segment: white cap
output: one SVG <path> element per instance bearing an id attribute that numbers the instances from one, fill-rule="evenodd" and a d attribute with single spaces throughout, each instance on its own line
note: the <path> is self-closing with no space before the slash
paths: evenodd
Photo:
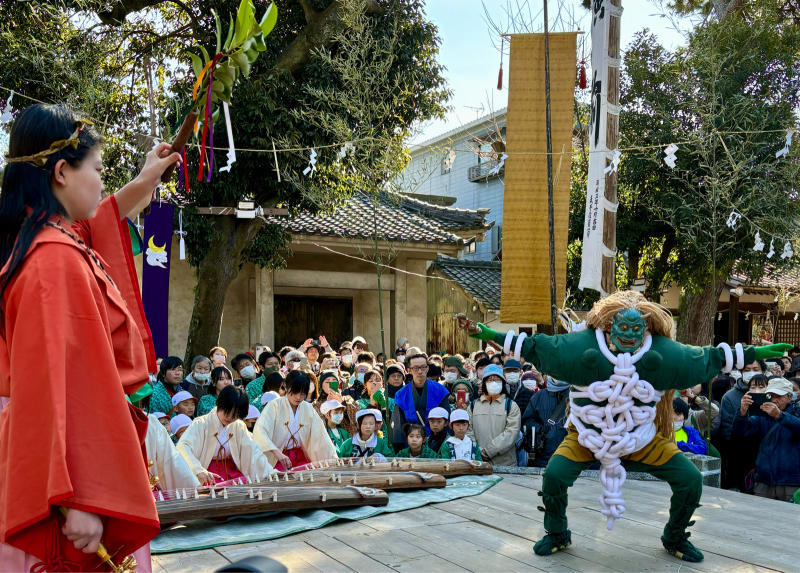
<path id="1" fill-rule="evenodd" d="M 190 392 L 184 390 L 176 393 L 172 398 L 172 405 L 177 406 L 181 402 L 191 399 L 196 402 L 199 400 L 193 396 Z"/>
<path id="2" fill-rule="evenodd" d="M 260 416 L 260 412 L 259 411 L 254 405 L 250 404 L 248 410 L 247 417 L 246 415 L 245 420 L 255 419 L 259 417 Z"/>
<path id="3" fill-rule="evenodd" d="M 342 407 L 342 405 L 339 401 L 335 400 L 328 400 L 322 404 L 320 408 L 320 412 L 324 415 L 330 412 L 335 409 Z"/>
<path id="4" fill-rule="evenodd" d="M 170 417 L 166 414 L 162 412 L 154 412 L 150 414 L 152 415 L 159 419 L 159 420 L 163 418 L 168 418 Z"/>
<path id="5" fill-rule="evenodd" d="M 439 418 L 443 419 L 448 420 L 449 416 L 448 412 L 445 408 L 439 407 L 431 409 L 428 415 L 428 419 L 433 418 Z"/>
<path id="6" fill-rule="evenodd" d="M 280 397 L 278 393 L 274 391 L 268 391 L 270 392 L 265 392 L 261 397 L 261 402 L 262 406 L 279 397 Z"/>
<path id="7" fill-rule="evenodd" d="M 460 408 L 453 410 L 450 414 L 450 423 L 457 421 L 465 421 L 470 422 L 469 413 L 465 410 Z"/>
<path id="8" fill-rule="evenodd" d="M 375 418 L 377 423 L 382 423 L 382 416 L 380 411 L 376 409 L 364 409 L 356 412 L 356 420 L 359 421 L 363 417 L 367 415 L 373 415 Z"/>
<path id="9" fill-rule="evenodd" d="M 174 434 L 179 430 L 186 427 L 190 426 L 192 422 L 191 418 L 183 414 L 178 414 L 171 419 L 170 424 L 170 431 Z"/>
<path id="10" fill-rule="evenodd" d="M 359 336 L 356 336 L 352 339 L 351 344 L 354 345 L 357 343 L 360 343 L 366 345 L 366 341 L 363 337 Z"/>

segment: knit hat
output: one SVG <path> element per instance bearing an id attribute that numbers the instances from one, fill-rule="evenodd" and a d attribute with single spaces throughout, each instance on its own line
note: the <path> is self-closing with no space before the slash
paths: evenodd
<path id="1" fill-rule="evenodd" d="M 327 414 L 333 410 L 343 407 L 343 406 L 339 401 L 335 400 L 329 400 L 325 402 L 320 406 L 320 413 L 324 415 Z"/>
<path id="2" fill-rule="evenodd" d="M 453 382 L 452 389 L 453 393 L 455 393 L 458 386 L 466 386 L 469 394 L 471 394 L 474 390 L 472 383 L 468 379 L 464 378 L 460 378 Z"/>
<path id="3" fill-rule="evenodd" d="M 470 422 L 470 418 L 467 411 L 459 408 L 454 410 L 450 413 L 450 417 L 449 419 L 451 424 L 456 421 L 465 421 Z"/>
<path id="4" fill-rule="evenodd" d="M 390 376 L 391 374 L 396 372 L 401 374 L 404 378 L 406 374 L 406 371 L 403 365 L 399 363 L 391 365 L 387 367 L 386 372 L 386 377 Z"/>
<path id="5" fill-rule="evenodd" d="M 199 400 L 189 392 L 184 390 L 176 393 L 172 398 L 172 405 L 177 406 L 181 402 L 192 399 L 196 404 Z"/>
<path id="6" fill-rule="evenodd" d="M 462 376 L 467 376 L 467 370 L 464 368 L 463 361 L 460 356 L 452 355 L 454 356 L 449 356 L 444 359 L 443 364 L 446 367 L 456 367 Z"/>
<path id="7" fill-rule="evenodd" d="M 329 370 L 325 370 L 320 373 L 318 380 L 320 386 L 322 385 L 323 381 L 329 378 L 333 378 L 338 380 L 338 371 L 330 369 Z"/>
<path id="8" fill-rule="evenodd" d="M 484 369 L 482 375 L 482 380 L 486 380 L 486 378 L 492 375 L 499 376 L 505 383 L 505 376 L 502 367 L 494 364 L 488 364 Z"/>
<path id="9" fill-rule="evenodd" d="M 444 408 L 440 407 L 435 408 L 431 409 L 428 415 L 428 419 L 434 418 L 438 418 L 447 420 L 449 419 L 449 415 L 448 411 Z"/>
<path id="10" fill-rule="evenodd" d="M 248 412 L 245 418 L 245 420 L 256 419 L 260 416 L 260 412 L 259 411 L 254 405 L 250 404 L 248 410 Z"/>
<path id="11" fill-rule="evenodd" d="M 177 433 L 180 429 L 185 428 L 191 425 L 192 421 L 189 417 L 183 414 L 179 414 L 170 419 L 170 429 L 173 435 Z"/>
<path id="12" fill-rule="evenodd" d="M 303 362 L 307 364 L 307 360 L 305 356 L 305 353 L 299 350 L 293 350 L 286 354 L 285 361 L 287 364 L 292 361 L 299 359 L 302 364 Z"/>

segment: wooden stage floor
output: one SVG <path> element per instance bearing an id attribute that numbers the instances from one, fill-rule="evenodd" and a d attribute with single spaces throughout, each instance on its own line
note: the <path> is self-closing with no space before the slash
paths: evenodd
<path id="1" fill-rule="evenodd" d="M 623 489 L 628 509 L 623 519 L 616 522 L 614 531 L 608 532 L 598 508 L 599 482 L 581 477 L 570 491 L 569 516 L 573 545 L 566 551 L 545 558 L 534 555 L 532 545 L 543 534 L 542 513 L 536 509 L 542 499 L 536 494 L 541 484 L 541 476 L 504 475 L 504 480 L 480 495 L 379 516 L 356 522 L 338 522 L 323 528 L 269 541 L 153 556 L 153 572 L 162 573 L 212 571 L 235 560 L 255 554 L 267 555 L 285 565 L 290 572 L 354 571 L 373 572 L 404 571 L 415 573 L 434 571 L 548 571 L 573 572 L 648 571 L 800 571 L 800 544 L 796 538 L 800 521 L 800 506 L 713 488 L 705 488 L 700 508 L 696 511 L 691 540 L 705 553 L 705 561 L 698 564 L 681 562 L 664 552 L 659 538 L 667 516 L 669 489 L 667 483 L 652 481 L 628 481 Z"/>

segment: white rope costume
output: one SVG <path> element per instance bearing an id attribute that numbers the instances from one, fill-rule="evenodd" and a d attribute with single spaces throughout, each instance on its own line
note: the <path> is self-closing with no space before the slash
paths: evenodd
<path id="1" fill-rule="evenodd" d="M 646 333 L 642 346 L 635 354 L 623 353 L 615 356 L 607 346 L 604 332 L 598 329 L 596 335 L 600 351 L 614 366 L 614 371 L 609 380 L 594 382 L 587 387 L 574 386 L 575 390 L 570 393 L 570 414 L 566 424 L 572 423 L 577 430 L 579 443 L 591 451 L 601 464 L 600 477 L 603 492 L 600 498 L 601 513 L 607 517 L 607 529 L 613 529 L 614 520 L 620 518 L 625 510 L 625 502 L 622 497 L 621 488 L 626 478 L 626 471 L 619 458 L 638 451 L 652 441 L 656 431 L 654 421 L 656 414 L 656 406 L 637 406 L 634 401 L 657 404 L 663 393 L 655 389 L 649 382 L 640 379 L 634 364 L 652 347 L 652 336 Z M 575 399 L 588 398 L 595 403 L 580 406 L 575 403 Z M 585 426 L 590 425 L 598 428 L 600 432 Z M 607 400 L 605 407 L 597 404 Z"/>

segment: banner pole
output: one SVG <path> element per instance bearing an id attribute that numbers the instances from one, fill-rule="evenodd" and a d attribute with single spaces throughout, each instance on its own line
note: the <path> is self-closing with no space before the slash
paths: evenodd
<path id="1" fill-rule="evenodd" d="M 555 262 L 554 217 L 554 207 L 552 161 L 551 103 L 550 94 L 549 43 L 548 1 L 544 0 L 543 4 L 544 34 L 544 65 L 545 73 L 546 129 L 547 173 L 548 199 L 548 222 L 550 285 L 550 312 L 553 334 L 557 334 L 557 318 Z"/>

